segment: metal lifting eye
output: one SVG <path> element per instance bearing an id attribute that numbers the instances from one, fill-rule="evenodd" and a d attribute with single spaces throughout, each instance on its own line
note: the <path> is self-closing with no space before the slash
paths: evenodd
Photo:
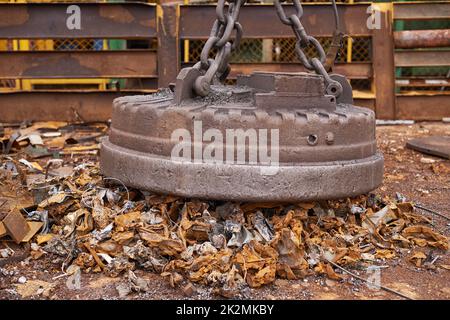
<path id="1" fill-rule="evenodd" d="M 340 96 L 343 91 L 342 85 L 339 82 L 331 80 L 333 81 L 329 83 L 326 89 L 327 94 L 328 94 L 332 95 L 336 97 Z"/>

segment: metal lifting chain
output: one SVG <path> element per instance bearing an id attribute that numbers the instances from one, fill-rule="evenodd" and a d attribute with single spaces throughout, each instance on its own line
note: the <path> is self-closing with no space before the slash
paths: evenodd
<path id="1" fill-rule="evenodd" d="M 295 9 L 295 14 L 287 16 L 281 4 L 284 1 L 274 0 L 275 7 L 279 18 L 283 24 L 291 26 L 297 39 L 295 50 L 302 64 L 309 70 L 313 70 L 318 74 L 323 76 L 327 85 L 326 92 L 331 95 L 338 96 L 342 93 L 343 89 L 340 83 L 332 79 L 329 75 L 327 71 L 331 69 L 338 51 L 342 44 L 342 38 L 343 34 L 340 30 L 338 13 L 335 0 L 332 0 L 336 27 L 334 34 L 330 51 L 326 54 L 319 41 L 314 37 L 307 34 L 300 20 L 303 15 L 303 9 L 300 0 L 293 0 L 293 4 Z M 318 57 L 308 58 L 303 50 L 308 44 L 312 44 L 318 53 Z"/>
<path id="2" fill-rule="evenodd" d="M 201 60 L 193 66 L 203 74 L 195 80 L 193 87 L 194 92 L 200 96 L 206 96 L 210 91 L 210 85 L 216 76 L 221 81 L 225 80 L 230 71 L 229 59 L 232 50 L 238 47 L 243 33 L 241 24 L 237 21 L 239 16 L 240 10 L 247 0 L 218 0 L 216 8 L 216 13 L 217 17 L 213 25 L 210 35 L 203 48 L 201 54 Z M 342 44 L 342 40 L 343 34 L 340 30 L 338 13 L 335 0 L 332 0 L 336 27 L 333 37 L 330 51 L 326 54 L 319 41 L 315 38 L 307 34 L 300 20 L 303 14 L 303 9 L 300 0 L 293 0 L 294 7 L 296 13 L 289 16 L 287 16 L 281 4 L 282 0 L 274 0 L 277 13 L 282 23 L 291 26 L 297 39 L 295 50 L 300 60 L 308 70 L 313 70 L 318 74 L 323 76 L 325 80 L 327 93 L 338 97 L 343 91 L 341 84 L 330 77 L 327 71 L 331 70 L 338 51 Z M 308 59 L 303 49 L 309 44 L 313 44 L 318 53 L 318 57 Z M 214 59 L 209 58 L 210 53 L 213 48 L 219 49 Z M 230 42 L 231 34 L 236 29 L 236 36 L 234 42 Z M 228 11 L 225 10 L 225 2 L 229 2 Z"/>
<path id="3" fill-rule="evenodd" d="M 220 81 L 224 81 L 230 72 L 229 59 L 232 50 L 238 47 L 242 36 L 242 27 L 238 20 L 240 9 L 247 0 L 226 0 L 229 4 L 228 12 L 225 11 L 225 0 L 218 0 L 216 8 L 216 13 L 217 17 L 213 25 L 210 35 L 203 48 L 201 54 L 201 60 L 193 67 L 200 70 L 204 74 L 197 78 L 194 84 L 194 88 L 195 93 L 201 96 L 206 96 L 210 90 L 210 85 L 216 75 Z M 213 48 L 217 48 L 218 52 L 214 59 L 208 59 L 210 52 Z M 235 39 L 232 44 L 230 40 L 233 30 L 237 30 Z"/>

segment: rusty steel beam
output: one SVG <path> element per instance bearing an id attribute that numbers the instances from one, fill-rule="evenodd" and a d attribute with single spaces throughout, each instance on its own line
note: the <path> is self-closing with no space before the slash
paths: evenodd
<path id="1" fill-rule="evenodd" d="M 381 28 L 376 28 L 373 30 L 372 45 L 372 60 L 374 76 L 373 87 L 375 89 L 376 101 L 375 111 L 378 119 L 394 119 L 395 115 L 395 109 L 396 105 L 395 98 L 395 62 L 394 55 L 393 32 L 392 18 L 393 12 L 393 3 L 379 3 L 377 5 L 380 10 L 380 14 Z"/>
<path id="2" fill-rule="evenodd" d="M 394 3 L 394 19 L 405 20 L 446 20 L 450 19 L 450 3 L 442 1 L 426 1 L 428 2 L 416 3 Z"/>
<path id="3" fill-rule="evenodd" d="M 450 94 L 443 94 L 434 93 L 436 94 L 420 95 L 397 95 L 396 99 L 397 103 L 396 109 L 397 113 L 396 118 L 401 119 L 415 120 L 419 121 L 423 120 L 436 121 L 446 117 L 450 117 Z"/>
<path id="4" fill-rule="evenodd" d="M 369 108 L 370 110 L 375 111 L 375 99 L 373 98 L 366 98 L 368 99 L 362 98 L 354 98 L 354 105 L 356 106 Z"/>
<path id="5" fill-rule="evenodd" d="M 179 12 L 179 6 L 172 3 L 170 4 L 163 4 L 158 7 L 158 19 L 157 17 L 158 30 L 162 31 L 164 32 L 158 32 L 158 58 L 159 66 L 158 70 L 159 74 L 158 79 L 158 83 L 159 87 L 167 87 L 171 82 L 175 82 L 175 80 L 179 71 L 180 61 L 180 45 L 178 36 Z"/>
<path id="6" fill-rule="evenodd" d="M 394 39 L 395 47 L 405 49 L 415 48 L 438 47 L 450 47 L 450 29 L 437 29 L 435 30 L 418 30 L 398 31 L 394 32 Z"/>
<path id="7" fill-rule="evenodd" d="M 274 6 L 261 4 L 255 5 L 248 4 L 241 8 L 239 20 L 243 28 L 245 38 L 290 38 L 294 36 L 291 28 L 281 23 L 278 17 Z M 184 5 L 179 9 L 181 10 L 180 21 L 180 39 L 205 39 L 209 36 L 210 30 L 215 18 L 215 6 L 211 5 Z M 330 4 L 317 4 L 311 5 L 305 4 L 302 22 L 309 35 L 317 36 L 332 36 L 334 29 L 332 10 Z M 366 27 L 367 13 L 367 4 L 356 4 L 351 6 L 339 5 L 339 12 L 341 24 L 344 32 L 353 36 L 371 36 L 371 31 Z M 288 14 L 294 13 L 292 5 L 286 4 L 285 9 Z"/>
<path id="8" fill-rule="evenodd" d="M 115 98 L 126 95 L 144 94 L 138 90 L 117 92 L 109 91 L 85 90 L 83 91 L 13 91 L 5 93 L 0 93 L 0 122 L 21 122 L 25 120 L 38 121 L 49 121 L 53 120 L 64 121 L 106 121 L 111 117 L 112 102 Z"/>
<path id="9" fill-rule="evenodd" d="M 111 115 L 112 100 L 120 96 L 149 93 L 154 90 L 137 91 L 135 90 L 128 90 L 119 92 L 88 90 L 82 91 L 41 91 L 25 92 L 21 91 L 4 93 L 0 93 L 0 122 L 20 122 L 25 119 L 35 121 L 46 121 L 50 120 L 71 121 L 79 120 L 77 114 L 86 121 L 105 121 L 109 119 Z M 354 104 L 358 106 L 362 106 L 374 110 L 374 99 L 362 99 L 356 98 Z"/>
<path id="10" fill-rule="evenodd" d="M 0 3 L 0 39 L 49 39 L 72 38 L 112 38 L 139 39 L 156 37 L 156 6 L 151 4 L 132 2 L 124 3 Z M 66 12 L 69 5 L 76 5 L 80 8 L 81 18 L 81 28 L 72 30 L 68 28 L 66 22 L 70 15 Z"/>
<path id="11" fill-rule="evenodd" d="M 394 56 L 395 60 L 395 67 L 422 67 L 445 66 L 450 66 L 450 51 L 438 50 L 428 50 L 424 51 L 418 50 L 404 50 L 395 52 Z"/>
<path id="12" fill-rule="evenodd" d="M 241 74 L 249 74 L 255 71 L 276 72 L 303 72 L 307 71 L 301 63 L 232 63 L 229 78 L 234 79 Z M 347 64 L 339 63 L 334 65 L 333 72 L 345 75 L 347 78 L 354 79 L 367 79 L 372 77 L 372 68 L 370 63 L 361 62 L 361 63 L 355 62 L 357 63 L 345 63 Z M 182 67 L 192 66 L 194 63 L 183 63 Z"/>
<path id="13" fill-rule="evenodd" d="M 9 62 L 0 64 L 0 79 L 9 79 L 13 78 L 20 79 L 47 78 L 153 78 L 158 77 L 157 68 L 157 61 L 156 52 L 148 50 L 132 50 L 127 51 L 28 51 L 0 52 L 0 61 L 7 61 Z"/>

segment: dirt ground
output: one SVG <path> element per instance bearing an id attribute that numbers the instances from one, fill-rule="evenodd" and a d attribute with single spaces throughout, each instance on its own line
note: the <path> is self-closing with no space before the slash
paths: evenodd
<path id="1" fill-rule="evenodd" d="M 377 126 L 378 145 L 385 157 L 385 176 L 383 185 L 374 192 L 380 195 L 393 197 L 397 191 L 404 195 L 407 199 L 450 217 L 450 161 L 426 155 L 405 148 L 405 142 L 413 137 L 435 135 L 450 135 L 450 125 L 441 123 L 417 123 L 413 125 Z M 53 284 L 53 289 L 38 296 L 26 297 L 30 299 L 120 299 L 116 285 L 127 280 L 122 277 L 110 278 L 100 273 L 82 273 L 80 290 L 69 290 L 66 285 L 66 278 L 61 276 L 61 260 L 52 260 L 45 255 L 41 259 L 34 260 L 29 258 L 29 245 L 19 246 L 7 243 L 16 253 L 11 257 L 0 260 L 0 299 L 22 299 L 23 295 L 19 294 L 15 288 L 21 276 L 29 280 L 40 280 Z M 341 282 L 330 280 L 323 276 L 310 276 L 302 280 L 291 281 L 278 279 L 272 284 L 256 289 L 249 289 L 241 294 L 247 299 L 299 299 L 303 300 L 316 299 L 404 299 L 399 296 L 383 290 L 370 288 L 366 283 L 345 274 Z M 414 299 L 450 299 L 450 271 L 442 268 L 418 268 L 405 258 L 412 252 L 405 249 L 398 258 L 386 261 L 380 270 L 380 285 L 400 292 Z M 168 282 L 158 275 L 137 270 L 135 275 L 151 280 L 151 290 L 144 293 L 132 293 L 125 299 L 217 299 L 221 298 L 212 293 L 210 288 L 195 285 L 197 293 L 187 297 L 180 289 L 172 289 Z M 423 210 L 422 214 L 432 219 L 435 229 L 450 237 L 450 221 Z M 432 253 L 440 264 L 450 265 L 450 254 L 441 252 Z M 351 270 L 364 278 L 371 276 L 364 270 Z"/>

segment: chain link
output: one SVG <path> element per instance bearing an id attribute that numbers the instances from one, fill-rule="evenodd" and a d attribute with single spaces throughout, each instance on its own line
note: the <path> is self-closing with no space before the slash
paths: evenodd
<path id="1" fill-rule="evenodd" d="M 318 74 L 323 76 L 327 86 L 326 90 L 328 94 L 338 96 L 342 93 L 343 89 L 340 83 L 334 80 L 332 80 L 328 74 L 327 69 L 330 70 L 338 52 L 333 47 L 333 51 L 327 55 L 319 41 L 314 37 L 307 34 L 300 20 L 303 15 L 303 8 L 300 0 L 293 0 L 293 5 L 296 13 L 289 16 L 287 15 L 281 4 L 282 0 L 274 0 L 274 4 L 279 18 L 283 24 L 291 26 L 292 29 L 297 39 L 295 50 L 302 64 L 309 70 L 313 70 Z M 332 0 L 336 27 L 333 40 L 333 46 L 337 41 L 338 37 L 342 37 L 342 33 L 340 32 L 339 19 L 337 8 L 335 0 Z M 318 57 L 308 58 L 303 49 L 310 44 L 313 45 L 318 54 Z"/>
<path id="2" fill-rule="evenodd" d="M 237 21 L 239 16 L 240 10 L 247 0 L 218 0 L 216 8 L 216 19 L 213 25 L 210 35 L 203 48 L 201 54 L 201 60 L 193 67 L 200 70 L 202 74 L 195 80 L 193 89 L 197 95 L 206 96 L 210 90 L 210 85 L 216 76 L 219 81 L 224 81 L 230 72 L 230 68 L 229 61 L 232 50 L 237 48 L 241 40 L 243 31 L 241 24 Z M 219 49 L 214 59 L 209 59 L 210 53 L 213 48 Z M 231 43 L 230 38 L 234 30 L 236 33 L 235 40 Z M 229 3 L 227 13 L 225 10 L 225 2 Z"/>
<path id="3" fill-rule="evenodd" d="M 199 61 L 193 67 L 199 70 L 201 75 L 196 79 L 193 85 L 193 89 L 196 94 L 200 96 L 206 96 L 210 91 L 210 85 L 216 79 L 220 81 L 224 81 L 228 75 L 231 69 L 229 63 L 231 51 L 237 48 L 241 40 L 243 31 L 241 25 L 238 21 L 240 10 L 247 0 L 218 0 L 216 8 L 216 18 L 209 36 L 202 50 Z M 307 70 L 312 70 L 324 77 L 327 86 L 326 90 L 328 94 L 339 96 L 342 92 L 342 87 L 340 83 L 332 79 L 328 74 L 335 60 L 338 48 L 342 45 L 342 32 L 340 32 L 338 11 L 335 0 L 332 0 L 336 27 L 333 37 L 332 49 L 326 54 L 322 46 L 318 40 L 312 36 L 308 35 L 300 20 L 303 15 L 303 8 L 300 0 L 293 0 L 293 5 L 296 12 L 288 16 L 281 5 L 282 0 L 274 0 L 275 7 L 279 18 L 284 25 L 290 25 L 297 39 L 295 50 L 301 62 Z M 311 43 L 316 50 L 319 56 L 309 59 L 303 49 Z M 217 49 L 218 51 L 214 59 L 209 58 L 212 49 Z M 234 30 L 236 34 L 234 41 L 229 41 Z M 228 2 L 228 11 L 225 10 L 225 3 Z"/>

